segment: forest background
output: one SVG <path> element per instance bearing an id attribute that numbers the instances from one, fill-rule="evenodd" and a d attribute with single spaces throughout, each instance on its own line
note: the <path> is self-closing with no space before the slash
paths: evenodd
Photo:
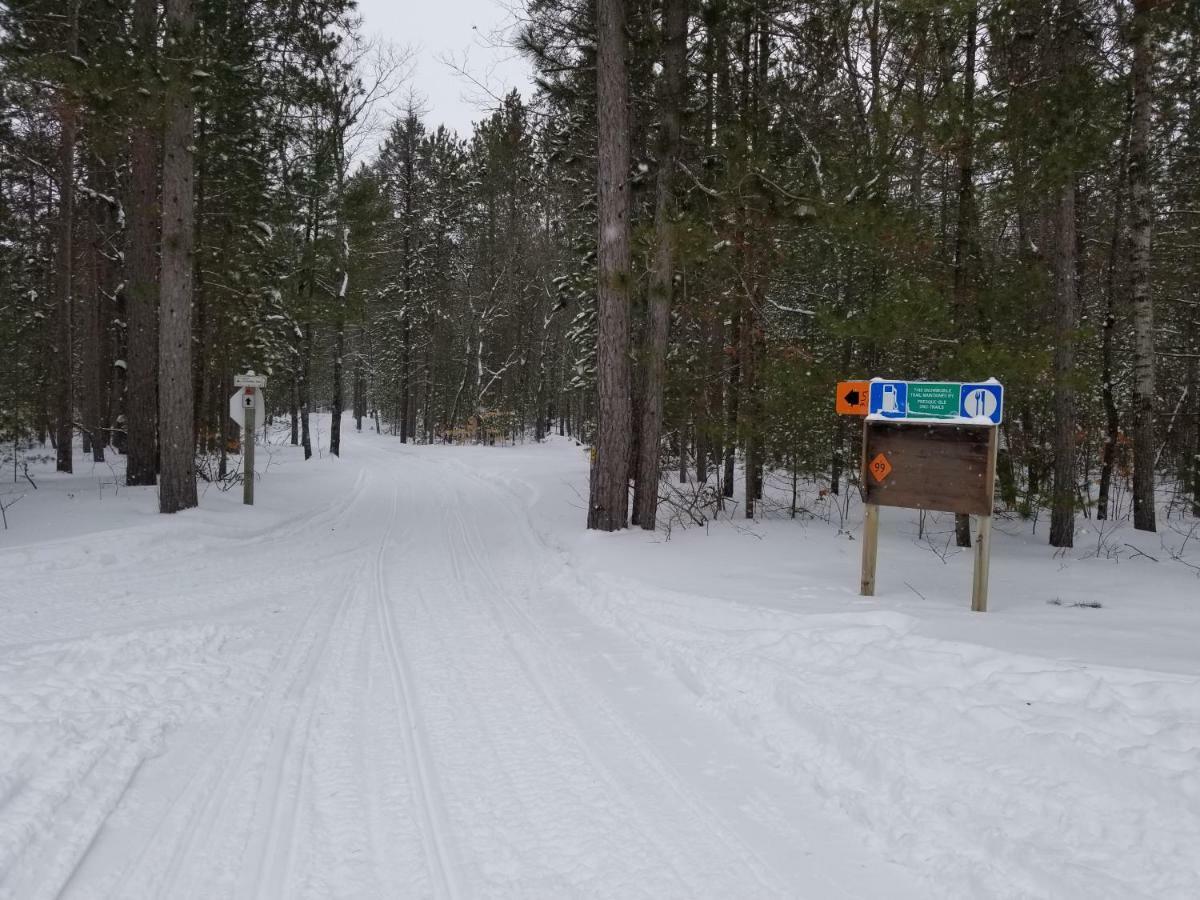
<path id="1" fill-rule="evenodd" d="M 351 0 L 13 0 L 0 5 L 0 431 L 13 463 L 40 446 L 53 448 L 59 470 L 119 452 L 130 484 L 157 484 L 163 512 L 195 505 L 196 481 L 238 478 L 238 435 L 225 410 L 236 372 L 268 373 L 271 408 L 311 455 L 313 410 L 333 411 L 329 452 L 340 453 L 341 412 L 406 441 L 513 441 L 567 433 L 595 447 L 589 525 L 612 529 L 632 522 L 653 528 L 665 471 L 688 482 L 693 510 L 757 515 L 765 477 L 813 480 L 840 497 L 857 477 L 857 425 L 834 416 L 831 388 L 843 376 L 1002 380 L 1008 390 L 997 502 L 1028 517 L 1051 511 L 1050 543 L 1070 547 L 1078 515 L 1125 519 L 1152 531 L 1161 516 L 1200 514 L 1200 10 L 1189 2 L 1062 0 L 657 0 L 529 0 L 518 40 L 538 75 L 534 96 L 503 95 L 467 136 L 437 126 L 403 90 L 404 56 L 367 43 Z"/>

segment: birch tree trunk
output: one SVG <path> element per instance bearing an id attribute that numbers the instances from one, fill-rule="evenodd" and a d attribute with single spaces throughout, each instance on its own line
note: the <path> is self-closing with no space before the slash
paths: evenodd
<path id="1" fill-rule="evenodd" d="M 598 154 L 598 330 L 597 338 L 598 430 L 590 477 L 588 528 L 609 531 L 624 529 L 628 523 L 628 468 L 631 431 L 629 339 L 630 297 L 630 146 L 624 0 L 597 0 L 598 38 L 597 46 Z"/>
<path id="2" fill-rule="evenodd" d="M 170 60 L 166 90 L 163 172 L 163 213 L 159 347 L 159 384 L 158 401 L 161 468 L 159 498 L 160 512 L 171 513 L 197 506 L 192 369 L 192 329 L 194 225 L 193 162 L 194 105 L 190 55 L 194 32 L 193 0 L 167 0 L 165 56 Z"/>

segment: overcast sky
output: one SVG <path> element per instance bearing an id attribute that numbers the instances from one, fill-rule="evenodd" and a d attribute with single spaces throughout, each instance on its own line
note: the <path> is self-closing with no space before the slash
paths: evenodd
<path id="1" fill-rule="evenodd" d="M 529 97 L 532 70 L 511 46 L 516 20 L 509 8 L 520 0 L 357 0 L 367 38 L 379 38 L 398 47 L 410 47 L 414 53 L 411 87 L 424 106 L 426 123 L 431 129 L 442 122 L 467 137 L 473 122 L 483 118 L 496 103 L 491 95 L 501 96 L 514 86 Z M 455 71 L 455 66 L 467 72 L 467 76 Z"/>

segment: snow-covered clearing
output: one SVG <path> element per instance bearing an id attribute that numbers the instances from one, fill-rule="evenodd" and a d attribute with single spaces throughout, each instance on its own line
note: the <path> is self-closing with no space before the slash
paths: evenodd
<path id="1" fill-rule="evenodd" d="M 1172 560 L 1184 536 L 1119 534 L 1100 543 L 1142 549 L 1098 554 L 1085 534 L 1077 551 L 1057 559 L 1024 522 L 997 523 L 989 614 L 967 611 L 971 558 L 916 539 L 916 514 L 885 510 L 876 599 L 857 597 L 858 543 L 823 520 L 718 523 L 706 530 L 601 535 L 582 531 L 586 455 L 569 440 L 514 448 L 404 447 L 393 437 L 348 433 L 344 458 L 303 461 L 292 447 L 261 452 L 256 508 L 211 488 L 195 512 L 158 517 L 153 490 L 122 488 L 107 466 L 66 478 L 40 467 L 0 538 L 0 897 L 910 897 L 1200 897 L 1200 614 L 1200 533 Z"/>

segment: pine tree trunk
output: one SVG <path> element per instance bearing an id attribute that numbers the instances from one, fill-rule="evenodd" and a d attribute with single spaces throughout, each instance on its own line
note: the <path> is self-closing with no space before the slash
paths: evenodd
<path id="1" fill-rule="evenodd" d="M 409 439 L 410 406 L 413 402 L 411 383 L 412 330 L 411 323 L 413 291 L 412 278 L 413 265 L 412 238 L 417 225 L 414 219 L 413 205 L 417 127 L 416 114 L 410 110 L 406 117 L 403 150 L 404 192 L 403 219 L 403 233 L 401 245 L 401 283 L 403 298 L 402 312 L 404 319 L 401 349 L 401 390 L 398 414 L 401 443 L 407 443 Z"/>
<path id="2" fill-rule="evenodd" d="M 213 391 L 211 378 L 209 377 L 210 361 L 207 357 L 207 348 L 220 346 L 213 338 L 213 320 L 201 282 L 197 279 L 193 286 L 193 315 L 192 330 L 194 347 L 199 348 L 200 357 L 196 360 L 193 369 L 193 416 L 195 424 L 196 449 L 199 454 L 206 455 L 216 450 L 215 443 L 219 438 L 219 430 L 213 431 L 211 420 L 207 416 Z M 193 246 L 198 245 L 194 237 Z M 201 211 L 197 205 L 196 214 Z M 198 214 L 194 217 L 199 220 Z"/>
<path id="3" fill-rule="evenodd" d="M 953 299 L 959 334 L 967 334 L 974 316 L 977 254 L 975 187 L 974 183 L 975 73 L 978 23 L 978 2 L 972 2 L 968 8 L 966 28 L 966 49 L 963 76 L 961 118 L 958 139 L 958 202 L 954 257 Z M 956 545 L 968 549 L 972 544 L 969 515 L 958 513 L 955 517 Z"/>
<path id="4" fill-rule="evenodd" d="M 136 0 L 133 12 L 133 26 L 144 89 L 149 98 L 141 104 L 141 111 L 132 124 L 128 213 L 128 242 L 125 254 L 128 314 L 127 389 L 125 407 L 126 451 L 126 484 L 131 485 L 152 485 L 157 479 L 158 285 L 158 235 L 161 222 L 158 205 L 158 136 L 154 127 L 158 107 L 154 101 L 157 79 L 152 68 L 157 48 L 157 0 Z"/>
<path id="5" fill-rule="evenodd" d="M 1075 171 L 1068 161 L 1063 160 L 1056 200 L 1054 235 L 1054 298 L 1053 406 L 1054 410 L 1053 437 L 1054 462 L 1049 543 L 1055 548 L 1073 547 L 1076 483 L 1076 419 L 1074 375 L 1076 328 L 1078 323 L 1078 236 L 1076 206 L 1077 188 Z M 1082 27 L 1082 12 L 1078 0 L 1063 0 L 1056 13 L 1054 22 L 1055 36 L 1054 41 L 1058 76 L 1064 80 L 1075 73 Z M 1060 139 L 1069 141 L 1074 135 L 1068 131 Z"/>
<path id="6" fill-rule="evenodd" d="M 407 416 L 406 429 L 409 440 L 413 443 L 418 443 L 417 421 L 418 399 L 416 389 L 413 383 L 413 374 L 414 368 L 410 344 L 410 354 L 407 378 L 408 388 Z"/>
<path id="7" fill-rule="evenodd" d="M 334 285 L 334 322 L 335 337 L 331 376 L 332 386 L 331 409 L 330 452 L 332 456 L 340 456 L 341 427 L 344 404 L 344 368 L 346 317 L 346 309 L 350 279 L 350 230 L 345 223 L 345 183 L 348 164 L 346 156 L 345 138 L 347 125 L 343 119 L 342 99 L 338 97 L 332 125 L 335 135 L 334 153 L 335 177 L 334 207 L 337 215 L 335 260 L 337 264 Z"/>
<path id="8" fill-rule="evenodd" d="M 1096 519 L 1101 521 L 1109 519 L 1111 484 L 1119 435 L 1119 417 L 1113 389 L 1113 348 L 1116 320 L 1113 288 L 1110 284 L 1107 300 L 1107 307 L 1102 340 L 1102 362 L 1101 385 L 1102 403 L 1105 414 L 1105 435 L 1101 458 L 1101 468 L 1098 493 Z"/>
<path id="9" fill-rule="evenodd" d="M 1200 519 L 1200 361 L 1194 355 L 1189 362 L 1188 373 L 1188 383 L 1190 388 L 1192 419 L 1190 450 L 1190 458 L 1185 459 L 1185 472 L 1190 473 L 1192 504 L 1192 515 Z M 1200 316 L 1192 321 L 1190 346 L 1193 354 L 1200 353 Z M 1200 301 L 1200 291 L 1193 291 L 1193 302 Z"/>
<path id="10" fill-rule="evenodd" d="M 82 355 L 83 389 L 83 418 L 86 448 L 91 454 L 94 462 L 104 462 L 108 434 L 104 415 L 107 381 L 105 317 L 103 307 L 105 300 L 101 277 L 101 261 L 103 257 L 103 236 L 104 204 L 97 196 L 90 204 L 92 208 L 88 211 L 79 283 L 83 318 L 83 351 Z M 89 167 L 89 182 L 99 185 L 99 167 L 94 162 Z"/>
<path id="11" fill-rule="evenodd" d="M 93 450 L 93 461 L 101 462 L 105 461 L 105 452 L 113 443 L 117 405 L 120 394 L 116 389 L 118 368 L 114 367 L 116 347 L 114 332 L 109 323 L 120 317 L 117 284 L 119 278 L 113 267 L 106 246 L 112 231 L 112 207 L 106 199 L 97 204 L 96 282 L 98 286 L 95 329 L 96 356 L 94 369 L 96 382 L 95 411 L 95 425 L 100 451 L 98 455 Z M 115 194 L 117 185 L 111 184 L 101 161 L 97 171 L 103 174 L 105 187 L 109 188 L 108 193 Z"/>
<path id="12" fill-rule="evenodd" d="M 1101 466 L 1096 515 L 1097 520 L 1107 520 L 1110 515 L 1110 498 L 1112 477 L 1120 433 L 1118 412 L 1114 387 L 1114 348 L 1118 305 L 1116 275 L 1123 227 L 1130 130 L 1132 122 L 1132 93 L 1127 100 L 1128 112 L 1121 142 L 1120 165 L 1115 193 L 1113 218 L 1109 241 L 1105 288 L 1106 312 L 1102 333 L 1101 354 L 1101 395 L 1105 416 L 1105 436 L 1101 457 Z"/>
<path id="13" fill-rule="evenodd" d="M 430 351 L 427 345 L 423 368 L 424 384 L 424 399 L 422 405 L 424 419 L 423 424 L 425 435 L 425 442 L 431 445 L 433 441 L 433 415 L 434 391 L 432 367 L 430 356 Z"/>
<path id="14" fill-rule="evenodd" d="M 362 432 L 362 423 L 365 413 L 365 378 L 362 371 L 362 363 L 360 358 L 355 365 L 353 388 L 353 413 L 356 423 L 357 432 Z"/>
<path id="15" fill-rule="evenodd" d="M 648 531 L 656 527 L 664 389 L 674 273 L 675 170 L 686 98 L 688 0 L 664 0 L 663 18 L 664 52 L 660 108 L 661 124 L 658 149 L 654 230 L 654 251 L 642 356 L 643 368 L 641 414 L 633 507 L 633 522 Z M 681 460 L 686 460 L 681 432 Z M 681 471 L 686 472 L 686 462 L 681 462 Z"/>
<path id="16" fill-rule="evenodd" d="M 1055 312 L 1053 376 L 1054 432 L 1054 481 L 1049 542 L 1054 547 L 1065 548 L 1073 546 L 1075 503 L 1075 433 L 1076 429 L 1074 375 L 1074 349 L 1077 318 L 1077 285 L 1075 187 L 1073 178 L 1069 178 L 1059 191 L 1056 215 L 1055 264 Z"/>
<path id="17" fill-rule="evenodd" d="M 409 436 L 408 426 L 409 420 L 409 409 L 411 401 L 411 327 L 408 322 L 406 313 L 405 323 L 402 333 L 401 360 L 401 391 L 398 414 L 399 420 L 399 432 L 402 443 L 407 443 Z"/>
<path id="18" fill-rule="evenodd" d="M 159 497 L 160 512 L 171 513 L 197 506 L 192 367 L 192 320 L 194 248 L 193 144 L 194 112 L 191 53 L 194 30 L 193 0 L 166 0 L 167 39 L 164 53 L 171 62 L 166 90 L 166 125 L 163 144 L 163 206 L 159 357 L 159 392 L 158 399 L 161 467 Z"/>
<path id="19" fill-rule="evenodd" d="M 303 334 L 301 344 L 301 369 L 299 383 L 300 420 L 301 428 L 301 443 L 303 447 L 305 460 L 311 459 L 312 449 L 310 426 L 311 385 L 311 363 L 313 339 L 313 328 L 311 322 L 306 322 L 302 330 Z"/>
<path id="20" fill-rule="evenodd" d="M 54 364 L 58 367 L 56 390 L 56 471 L 69 473 L 73 471 L 73 428 L 75 395 L 74 372 L 74 336 L 72 283 L 74 263 L 73 255 L 75 155 L 78 125 L 74 98 L 65 87 L 59 101 L 58 115 L 60 127 L 59 160 L 59 212 L 56 298 L 57 314 Z M 68 34 L 66 52 L 68 56 L 78 56 L 80 0 L 70 0 L 68 7 Z"/>
<path id="21" fill-rule="evenodd" d="M 96 307 L 99 289 L 96 279 L 96 254 L 98 238 L 97 225 L 93 211 L 85 207 L 80 230 L 82 239 L 77 256 L 77 270 L 75 274 L 76 301 L 75 305 L 76 325 L 81 338 L 81 372 L 80 397 L 83 453 L 87 456 L 94 453 L 97 435 L 96 427 L 98 414 L 97 403 L 99 389 L 95 377 L 98 365 L 98 333 L 100 318 Z"/>
<path id="22" fill-rule="evenodd" d="M 631 433 L 629 335 L 631 274 L 630 227 L 630 146 L 624 0 L 597 0 L 597 93 L 599 133 L 598 150 L 598 304 L 597 371 L 599 409 L 597 438 L 590 477 L 588 528 L 609 531 L 624 529 L 628 523 L 628 467 Z"/>
<path id="23" fill-rule="evenodd" d="M 739 316 L 735 314 L 731 328 L 730 345 L 732 356 L 729 364 L 725 400 L 724 467 L 722 493 L 725 498 L 734 497 L 736 448 L 738 443 L 739 398 L 741 375 L 740 357 L 741 353 Z"/>
<path id="24" fill-rule="evenodd" d="M 294 374 L 291 380 L 290 400 L 289 404 L 290 422 L 290 444 L 293 446 L 299 446 L 299 386 L 298 388 L 299 378 Z"/>
<path id="25" fill-rule="evenodd" d="M 345 350 L 345 335 L 344 324 L 340 321 L 336 325 L 334 356 L 332 363 L 332 387 L 331 410 L 330 453 L 335 456 L 340 456 L 341 423 L 343 407 L 343 357 Z"/>
<path id="26" fill-rule="evenodd" d="M 1132 74 L 1133 108 L 1129 168 L 1132 249 L 1130 263 L 1132 307 L 1134 332 L 1133 353 L 1134 394 L 1133 399 L 1133 445 L 1134 467 L 1133 501 L 1134 525 L 1137 530 L 1156 531 L 1156 515 L 1154 490 L 1155 436 L 1155 360 L 1154 313 L 1151 280 L 1151 240 L 1150 139 L 1152 108 L 1154 50 L 1149 19 L 1151 0 L 1135 0 L 1133 20 L 1133 69 Z"/>
<path id="27" fill-rule="evenodd" d="M 116 364 L 121 360 L 127 360 L 126 328 L 110 327 L 108 341 L 109 353 L 106 364 L 110 376 L 106 412 L 106 420 L 110 427 L 108 444 L 119 454 L 125 455 L 124 402 L 126 386 L 126 366 Z M 114 299 L 113 315 L 118 322 L 127 322 L 127 299 L 125 290 L 117 290 Z M 118 267 L 120 263 L 113 263 L 110 272 L 110 280 L 119 282 L 123 273 Z"/>
<path id="28" fill-rule="evenodd" d="M 762 431 L 759 374 L 760 363 L 763 351 L 759 337 L 760 330 L 757 325 L 755 311 L 757 305 L 752 299 L 747 306 L 747 326 L 743 328 L 742 381 L 742 428 L 744 436 L 744 517 L 753 520 L 757 508 L 756 503 L 762 496 L 764 450 Z"/>

